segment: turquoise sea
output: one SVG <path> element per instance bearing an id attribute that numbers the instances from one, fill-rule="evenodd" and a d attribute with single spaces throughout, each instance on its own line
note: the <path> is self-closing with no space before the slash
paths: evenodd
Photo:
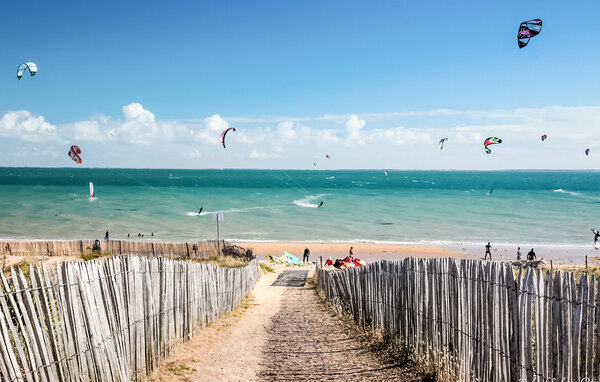
<path id="1" fill-rule="evenodd" d="M 522 243 L 590 245 L 593 237 L 589 228 L 600 228 L 600 172 L 507 171 L 503 172 L 388 171 L 388 176 L 381 170 L 340 171 L 220 170 L 173 170 L 38 168 L 0 168 L 0 238 L 39 239 L 101 239 L 108 228 L 113 239 L 138 238 L 137 233 L 144 233 L 144 240 L 198 240 L 216 238 L 216 226 L 211 213 L 224 211 L 224 220 L 220 225 L 221 238 L 242 241 L 299 241 L 411 243 L 435 244 L 480 243 L 490 240 L 496 243 Z M 88 187 L 90 180 L 95 184 L 96 198 L 90 198 Z"/>

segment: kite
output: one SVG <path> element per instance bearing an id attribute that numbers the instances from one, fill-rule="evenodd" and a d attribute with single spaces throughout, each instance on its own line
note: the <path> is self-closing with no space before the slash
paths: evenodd
<path id="1" fill-rule="evenodd" d="M 490 154 L 491 152 L 491 151 L 488 147 L 489 145 L 502 143 L 502 140 L 496 137 L 489 137 L 485 140 L 484 145 L 484 150 L 486 154 Z"/>
<path id="2" fill-rule="evenodd" d="M 442 138 L 439 142 L 439 146 L 440 150 L 443 150 L 444 144 L 444 142 L 448 140 L 448 138 Z"/>
<path id="3" fill-rule="evenodd" d="M 388 176 L 388 174 L 387 170 L 384 170 L 385 177 L 386 176 Z"/>
<path id="4" fill-rule="evenodd" d="M 517 35 L 519 49 L 525 47 L 529 42 L 530 38 L 537 36 L 541 32 L 542 26 L 542 19 L 534 19 L 526 21 L 521 23 Z"/>
<path id="5" fill-rule="evenodd" d="M 225 142 L 225 138 L 227 134 L 230 130 L 236 131 L 236 129 L 232 127 L 230 128 L 228 128 L 223 131 L 222 130 L 221 137 L 221 143 L 224 148 L 226 148 Z"/>
<path id="6" fill-rule="evenodd" d="M 327 154 L 325 155 L 326 159 L 330 159 L 330 158 L 329 154 Z"/>
<path id="7" fill-rule="evenodd" d="M 316 165 L 316 162 L 313 162 L 314 167 L 316 167 L 317 163 Z"/>
<path id="8" fill-rule="evenodd" d="M 18 67 L 17 74 L 17 78 L 20 80 L 23 76 L 24 75 L 26 70 L 28 70 L 32 78 L 37 72 L 37 66 L 35 63 L 31 62 L 26 62 L 28 63 L 23 63 Z"/>
<path id="9" fill-rule="evenodd" d="M 589 148 L 585 150 L 585 153 L 587 157 L 589 154 L 590 149 Z"/>
<path id="10" fill-rule="evenodd" d="M 546 140 L 547 139 L 547 135 L 545 134 L 541 136 L 541 138 L 542 142 Z"/>
<path id="11" fill-rule="evenodd" d="M 81 149 L 76 145 L 72 145 L 68 153 L 68 156 L 74 161 L 79 164 L 83 163 L 82 162 L 82 160 L 80 156 L 79 156 L 81 153 Z"/>

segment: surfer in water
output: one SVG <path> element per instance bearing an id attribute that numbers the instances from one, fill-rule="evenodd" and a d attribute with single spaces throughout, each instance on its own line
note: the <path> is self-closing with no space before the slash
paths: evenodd
<path id="1" fill-rule="evenodd" d="M 323 205 L 323 201 L 321 201 L 317 207 L 318 208 L 322 206 Z"/>
<path id="2" fill-rule="evenodd" d="M 493 190 L 493 188 L 491 188 L 489 192 L 489 194 L 492 194 Z"/>
<path id="3" fill-rule="evenodd" d="M 199 216 L 203 210 L 203 207 L 200 207 L 198 213 Z"/>

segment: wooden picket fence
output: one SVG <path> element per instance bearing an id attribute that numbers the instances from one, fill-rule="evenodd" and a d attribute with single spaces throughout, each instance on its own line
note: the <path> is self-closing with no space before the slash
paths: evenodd
<path id="1" fill-rule="evenodd" d="M 163 242 L 141 241 L 110 240 L 101 242 L 101 250 L 111 255 L 144 255 L 167 256 L 186 258 L 206 258 L 221 255 L 220 250 L 229 243 L 222 240 L 212 240 L 192 243 L 182 242 Z M 94 240 L 32 241 L 0 241 L 0 256 L 76 256 L 92 252 Z"/>
<path id="2" fill-rule="evenodd" d="M 235 308 L 254 286 L 261 272 L 257 260 L 252 260 L 245 268 L 225 268 L 158 257 L 123 256 L 86 262 L 70 262 L 59 264 L 54 268 L 32 265 L 27 279 L 19 268 L 12 268 L 10 280 L 0 273 L 0 380 L 8 382 L 19 381 L 120 381 L 141 380 L 178 344 L 189 339 L 195 330 L 208 324 L 221 315 Z"/>
<path id="3" fill-rule="evenodd" d="M 358 324 L 380 330 L 402 344 L 409 347 L 419 360 L 433 363 L 448 380 L 475 381 L 600 381 L 600 280 L 583 274 L 578 283 L 572 273 L 545 273 L 533 268 L 519 269 L 516 276 L 512 265 L 476 260 L 430 259 L 407 258 L 401 261 L 381 261 L 364 267 L 338 271 L 318 269 L 318 287 L 338 311 L 352 314 Z"/>

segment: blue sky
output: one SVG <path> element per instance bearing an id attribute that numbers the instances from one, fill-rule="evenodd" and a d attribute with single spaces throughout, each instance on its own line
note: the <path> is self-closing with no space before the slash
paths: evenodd
<path id="1" fill-rule="evenodd" d="M 551 128 L 572 140 L 554 150 L 575 149 L 577 143 L 567 130 L 579 125 L 591 134 L 577 137 L 585 147 L 600 144 L 592 139 L 600 133 L 600 98 L 599 1 L 527 1 L 427 1 L 411 2 L 389 1 L 365 2 L 342 1 L 209 1 L 37 2 L 3 2 L 0 6 L 0 88 L 0 113 L 6 117 L 0 124 L 0 165 L 71 165 L 52 152 L 73 141 L 92 150 L 96 167 L 218 167 L 276 167 L 305 168 L 314 161 L 280 154 L 293 149 L 319 158 L 323 151 L 350 151 L 347 161 L 326 164 L 333 167 L 401 167 L 406 158 L 388 158 L 400 150 L 372 131 L 403 128 L 397 144 L 417 151 L 436 140 L 432 129 L 471 129 L 473 143 L 483 135 L 515 130 L 520 138 L 525 131 L 534 136 Z M 482 163 L 481 168 L 598 168 L 598 161 L 529 161 L 526 140 L 519 143 L 524 159 Z M 239 126 L 246 136 L 231 135 L 238 158 L 225 157 L 211 139 L 201 139 L 224 126 Z M 521 20 L 543 18 L 544 30 L 525 49 L 517 49 L 516 32 Z M 17 81 L 14 73 L 20 61 L 35 61 L 39 67 L 38 76 Z M 425 154 L 406 164 L 412 168 L 438 168 L 445 163 L 430 162 Z M 464 155 L 451 164 L 451 168 L 479 168 Z M 133 145 L 129 161 L 110 149 L 120 145 Z M 38 153 L 33 157 L 10 158 L 15 149 Z M 533 132 L 531 120 L 521 111 L 524 107 L 537 117 Z M 270 148 L 285 136 L 289 142 L 278 146 L 279 154 Z M 429 136 L 416 139 L 405 138 L 407 131 Z M 352 135 L 352 121 L 357 122 L 362 135 Z M 578 108 L 587 107 L 585 121 L 579 118 Z M 152 137 L 132 137 L 152 130 Z M 323 147 L 315 148 L 316 139 L 323 139 Z M 327 131 L 337 139 L 322 138 Z M 453 135 L 443 130 L 435 134 Z M 156 153 L 165 152 L 161 161 Z"/>

